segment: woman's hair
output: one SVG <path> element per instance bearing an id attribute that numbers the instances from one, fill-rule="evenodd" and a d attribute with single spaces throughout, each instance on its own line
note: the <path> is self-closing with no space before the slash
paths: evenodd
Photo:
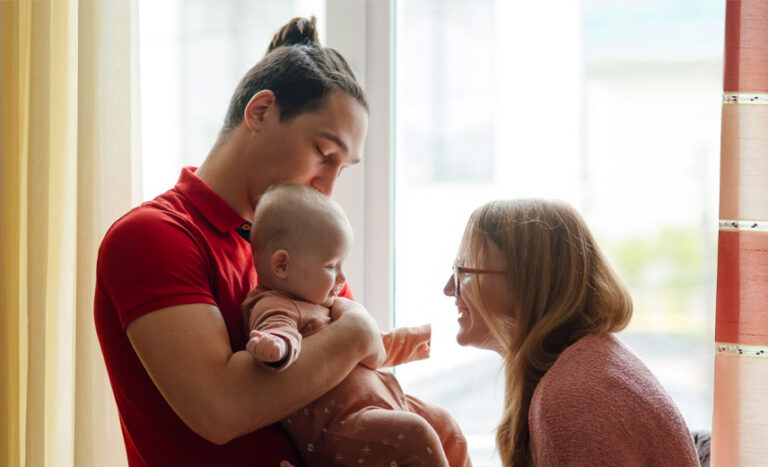
<path id="1" fill-rule="evenodd" d="M 490 202 L 474 211 L 467 225 L 460 250 L 460 259 L 474 267 L 484 267 L 489 254 L 488 242 L 495 244 L 503 254 L 508 272 L 506 276 L 514 301 L 505 310 L 491 310 L 485 306 L 481 292 L 483 276 L 469 282 L 466 287 L 479 301 L 478 311 L 487 322 L 490 332 L 500 345 L 505 364 L 505 409 L 497 431 L 497 443 L 504 466 L 527 466 L 530 457 L 528 415 L 531 399 L 536 385 L 566 347 L 588 334 L 604 334 L 621 330 L 628 324 L 632 313 L 631 297 L 602 254 L 584 221 L 575 209 L 563 202 L 531 199 Z"/>
<path id="2" fill-rule="evenodd" d="M 316 20 L 297 17 L 292 19 L 275 34 L 263 58 L 247 72 L 238 85 L 231 99 L 220 135 L 220 139 L 226 136 L 242 121 L 246 107 L 255 94 L 263 90 L 271 90 L 275 95 L 280 111 L 281 122 L 287 120 L 303 112 L 317 109 L 322 105 L 326 94 L 335 91 L 342 92 L 356 99 L 367 111 L 368 107 L 366 96 L 349 65 L 339 52 L 332 48 L 322 47 L 317 37 Z"/>

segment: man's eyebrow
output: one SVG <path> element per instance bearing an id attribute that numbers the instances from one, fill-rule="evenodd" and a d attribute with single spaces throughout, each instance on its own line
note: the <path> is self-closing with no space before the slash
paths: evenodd
<path id="1" fill-rule="evenodd" d="M 344 154 L 348 154 L 349 150 L 346 144 L 334 134 L 329 132 L 321 132 L 320 136 L 333 142 L 337 145 Z"/>

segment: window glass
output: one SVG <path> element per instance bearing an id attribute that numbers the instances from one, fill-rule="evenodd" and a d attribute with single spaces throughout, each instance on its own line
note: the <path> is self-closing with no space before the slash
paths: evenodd
<path id="1" fill-rule="evenodd" d="M 262 58 L 274 33 L 292 17 L 316 15 L 323 43 L 325 0 L 232 0 L 221 2 L 206 0 L 180 0 L 152 1 L 142 0 L 139 5 L 143 187 L 143 199 L 150 199 L 172 187 L 177 179 L 180 166 L 201 164 L 213 145 L 223 122 L 232 93 L 245 73 Z"/>
<path id="2" fill-rule="evenodd" d="M 611 261 L 632 292 L 636 309 L 631 325 L 619 336 L 641 356 L 676 402 L 691 429 L 708 429 L 711 423 L 713 331 L 714 317 L 722 48 L 724 5 L 716 0 L 660 1 L 568 0 L 549 2 L 508 2 L 500 0 L 397 1 L 396 42 L 395 320 L 397 325 L 433 324 L 432 359 L 397 369 L 404 388 L 416 396 L 443 405 L 455 415 L 467 435 L 475 465 L 499 465 L 494 446 L 495 427 L 503 406 L 503 374 L 499 357 L 489 352 L 459 347 L 455 342 L 457 314 L 452 299 L 441 294 L 470 211 L 492 198 L 543 197 L 564 199 L 581 211 Z"/>

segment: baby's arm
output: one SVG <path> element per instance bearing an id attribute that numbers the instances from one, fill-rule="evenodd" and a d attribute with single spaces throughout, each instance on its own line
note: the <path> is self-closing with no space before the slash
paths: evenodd
<path id="1" fill-rule="evenodd" d="M 276 334 L 266 332 L 262 332 L 254 329 L 249 332 L 249 340 L 246 346 L 246 350 L 251 353 L 255 360 L 267 363 L 273 363 L 280 362 L 285 359 L 288 353 L 288 345 L 285 339 Z"/>
<path id="2" fill-rule="evenodd" d="M 409 362 L 429 358 L 431 334 L 431 325 L 427 324 L 419 327 L 408 327 L 396 328 L 387 333 L 383 333 L 382 336 L 386 352 L 386 358 L 381 367 L 390 367 Z"/>
<path id="3" fill-rule="evenodd" d="M 245 348 L 257 360 L 277 370 L 284 370 L 297 360 L 300 351 L 302 337 L 298 330 L 300 313 L 292 300 L 286 298 L 274 296 L 269 296 L 261 299 L 251 307 L 249 315 L 249 340 Z"/>

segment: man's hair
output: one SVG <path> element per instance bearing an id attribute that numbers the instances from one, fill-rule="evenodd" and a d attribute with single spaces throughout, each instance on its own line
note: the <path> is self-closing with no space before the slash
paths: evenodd
<path id="1" fill-rule="evenodd" d="M 292 19 L 275 34 L 264 57 L 246 73 L 238 85 L 231 99 L 219 138 L 225 137 L 242 121 L 246 107 L 254 95 L 263 90 L 271 90 L 275 95 L 282 122 L 303 112 L 315 110 L 321 107 L 325 98 L 329 93 L 337 91 L 351 96 L 368 111 L 368 105 L 365 93 L 357 81 L 353 72 L 344 57 L 335 49 L 321 46 L 317 37 L 316 20 L 297 17 Z"/>
<path id="2" fill-rule="evenodd" d="M 270 186 L 260 198 L 254 212 L 253 223 L 250 236 L 250 240 L 254 255 L 267 251 L 282 249 L 292 250 L 305 246 L 311 247 L 316 246 L 314 241 L 322 229 L 339 229 L 352 235 L 352 228 L 342 209 L 335 201 L 309 186 L 293 182 L 284 182 Z"/>

